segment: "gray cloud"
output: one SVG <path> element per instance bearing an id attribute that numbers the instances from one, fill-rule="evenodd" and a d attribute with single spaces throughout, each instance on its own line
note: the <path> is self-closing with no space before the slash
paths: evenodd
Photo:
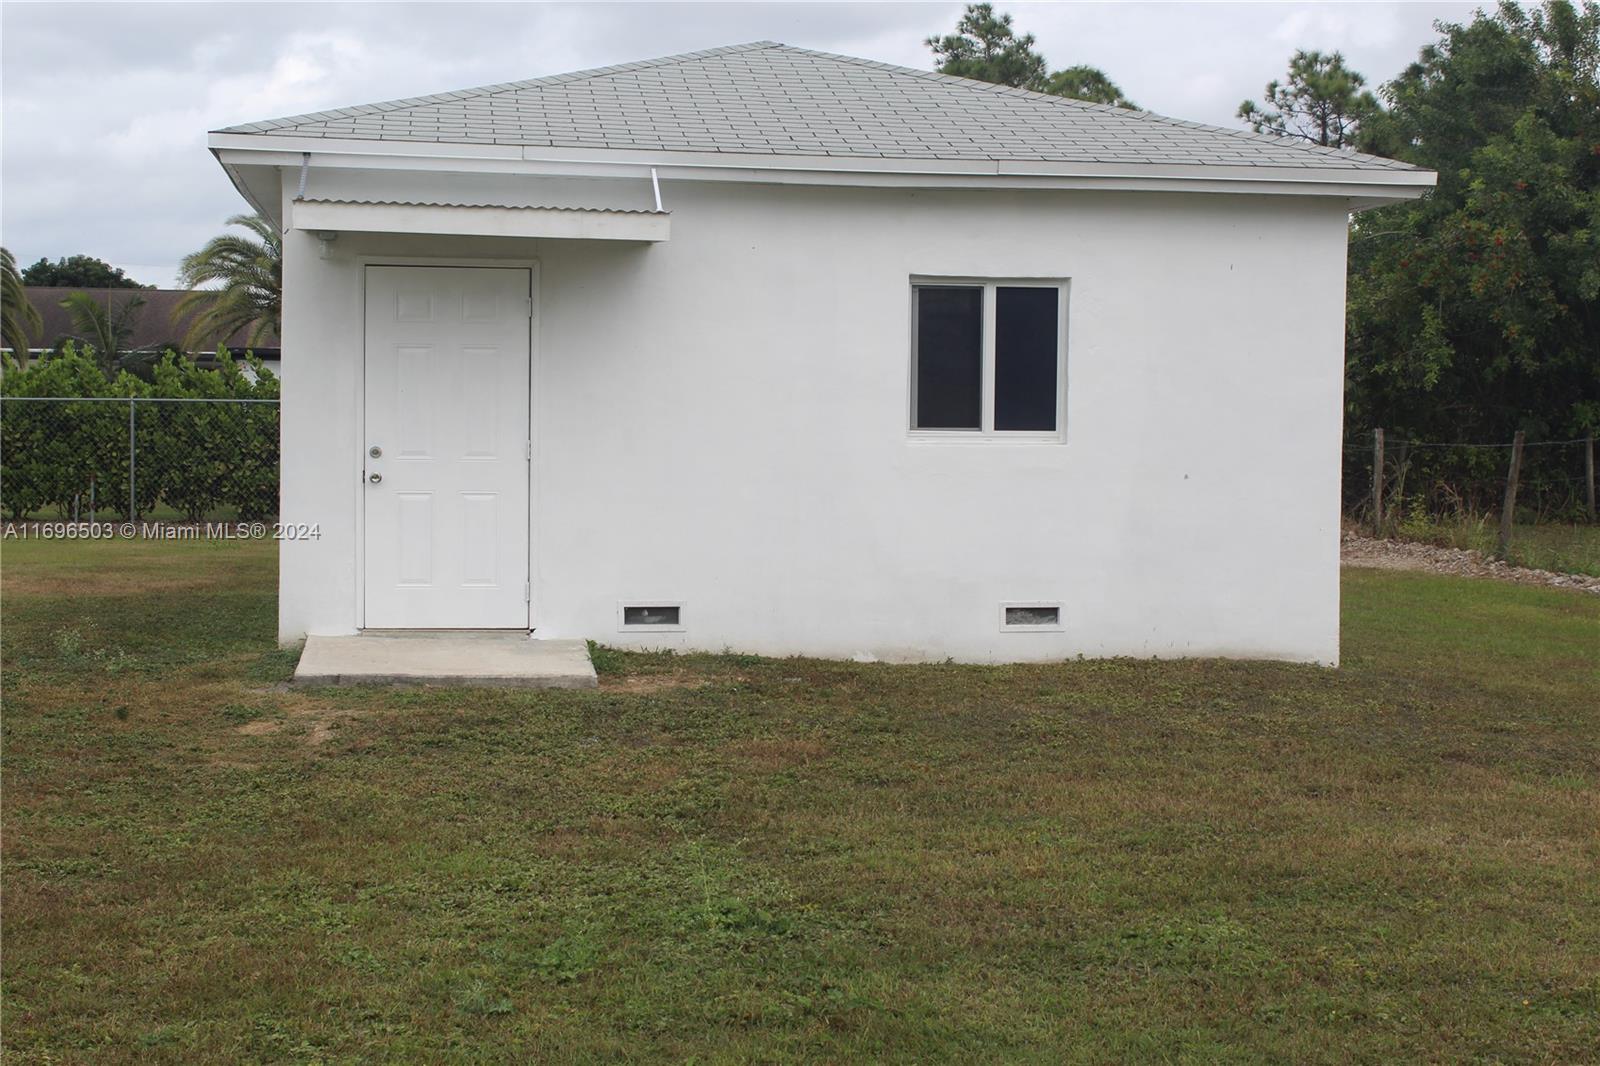
<path id="1" fill-rule="evenodd" d="M 82 252 L 105 258 L 146 283 L 170 284 L 179 258 L 220 230 L 223 218 L 246 209 L 204 147 L 206 130 L 239 122 L 517 79 L 762 38 L 925 68 L 931 64 L 922 38 L 954 27 L 961 4 L 43 4 L 9 3 L 0 8 L 0 237 L 22 262 Z M 1464 3 L 1180 4 L 1002 3 L 1055 67 L 1087 62 L 1103 68 L 1141 105 L 1165 114 L 1231 126 L 1236 105 L 1282 72 L 1294 48 L 1338 49 L 1376 83 L 1397 74 L 1433 36 L 1433 20 L 1469 20 L 1475 5 Z"/>

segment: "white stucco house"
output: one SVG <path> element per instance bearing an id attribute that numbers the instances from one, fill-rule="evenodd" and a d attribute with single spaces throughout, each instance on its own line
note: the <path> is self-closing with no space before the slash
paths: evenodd
<path id="1" fill-rule="evenodd" d="M 241 194 L 284 229 L 282 519 L 317 531 L 281 544 L 280 637 L 401 629 L 508 629 L 612 644 L 902 660 L 1025 661 L 1077 656 L 1248 656 L 1336 663 L 1345 254 L 1349 213 L 1424 193 L 1435 175 L 1397 162 L 766 42 L 240 126 L 212 133 L 209 144 Z"/>

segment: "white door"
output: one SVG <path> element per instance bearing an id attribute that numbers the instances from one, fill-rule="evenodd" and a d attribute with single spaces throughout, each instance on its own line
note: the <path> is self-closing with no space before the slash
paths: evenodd
<path id="1" fill-rule="evenodd" d="M 367 628 L 527 628 L 529 621 L 529 408 L 531 273 L 528 269 L 372 266 L 366 272 L 364 495 L 364 623 Z"/>

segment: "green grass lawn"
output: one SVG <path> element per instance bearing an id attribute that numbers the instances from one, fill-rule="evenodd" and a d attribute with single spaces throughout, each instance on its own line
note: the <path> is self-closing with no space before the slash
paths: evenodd
<path id="1" fill-rule="evenodd" d="M 1600 524 L 1547 522 L 1538 524 L 1519 524 L 1514 527 L 1507 561 L 1518 566 L 1600 577 Z M 1433 519 L 1419 514 L 1389 532 L 1402 538 L 1457 548 L 1474 549 L 1489 555 L 1498 553 L 1499 523 L 1491 516 Z"/>
<path id="2" fill-rule="evenodd" d="M 1600 599 L 1563 591 L 1403 573 L 1352 570 L 1345 577 L 1345 666 L 1338 671 L 1279 664 L 1114 661 L 1004 668 L 603 654 L 598 692 L 285 690 L 294 655 L 272 650 L 274 552 L 268 543 L 8 543 L 0 560 L 4 703 L 3 1030 L 7 1062 L 763 1060 L 1306 1062 L 1594 1061 L 1600 1028 Z"/>
<path id="3" fill-rule="evenodd" d="M 1515 526 L 1509 560 L 1519 565 L 1540 569 L 1600 576 L 1600 525 L 1546 523 L 1538 525 Z"/>

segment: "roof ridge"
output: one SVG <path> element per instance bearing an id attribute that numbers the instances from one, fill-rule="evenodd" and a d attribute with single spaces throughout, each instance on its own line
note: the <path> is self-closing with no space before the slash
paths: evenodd
<path id="1" fill-rule="evenodd" d="M 229 126 L 214 132 L 256 132 L 314 121 L 321 121 L 358 114 L 367 115 L 437 103 L 478 98 L 543 86 L 553 85 L 668 65 L 720 55 L 787 47 L 769 39 L 715 47 L 648 59 L 560 73 L 533 78 L 378 102 L 326 109 L 319 111 Z"/>
<path id="2" fill-rule="evenodd" d="M 1375 155 L 1313 144 L 1294 138 L 1223 127 L 1197 121 L 1176 118 L 1140 108 L 1127 108 L 953 75 L 876 60 L 773 42 L 762 42 L 784 51 L 799 53 L 953 84 L 1001 95 L 1016 95 L 1061 105 L 1105 112 L 1183 128 L 1219 133 L 1255 142 L 1290 147 L 1317 155 L 1331 155 L 1344 159 L 1362 159 L 1407 169 L 1420 169 L 1402 161 Z"/>
<path id="3" fill-rule="evenodd" d="M 960 158 L 1161 162 L 1163 153 L 1198 164 L 1411 171 L 1424 169 L 1398 160 L 1311 144 L 1299 139 L 1219 126 L 843 54 L 761 40 L 458 90 L 234 125 L 216 133 L 346 136 L 367 140 L 550 144 L 563 143 L 589 147 L 674 146 L 679 150 L 938 158 L 941 150 Z M 855 95 L 870 106 L 874 95 L 925 97 L 921 108 L 985 114 L 999 126 L 996 134 L 971 129 L 961 136 L 926 121 L 916 126 L 918 105 L 907 105 L 904 131 L 891 129 L 838 102 L 846 67 L 876 72 Z M 686 71 L 637 76 L 640 82 L 676 85 L 696 108 L 693 90 L 708 85 L 709 117 L 677 115 L 672 101 L 637 100 L 629 74 L 687 65 Z M 574 115 L 607 101 L 620 132 L 611 139 L 591 121 L 574 124 Z M 767 53 L 762 59 L 716 62 L 720 57 Z M 558 99 L 557 113 L 547 119 L 541 99 Z M 666 113 L 660 126 L 650 126 L 655 110 Z M 792 117 L 773 119 L 787 107 L 800 109 Z M 747 81 L 757 98 L 745 108 Z M 1042 133 L 1047 144 L 1033 148 Z"/>

